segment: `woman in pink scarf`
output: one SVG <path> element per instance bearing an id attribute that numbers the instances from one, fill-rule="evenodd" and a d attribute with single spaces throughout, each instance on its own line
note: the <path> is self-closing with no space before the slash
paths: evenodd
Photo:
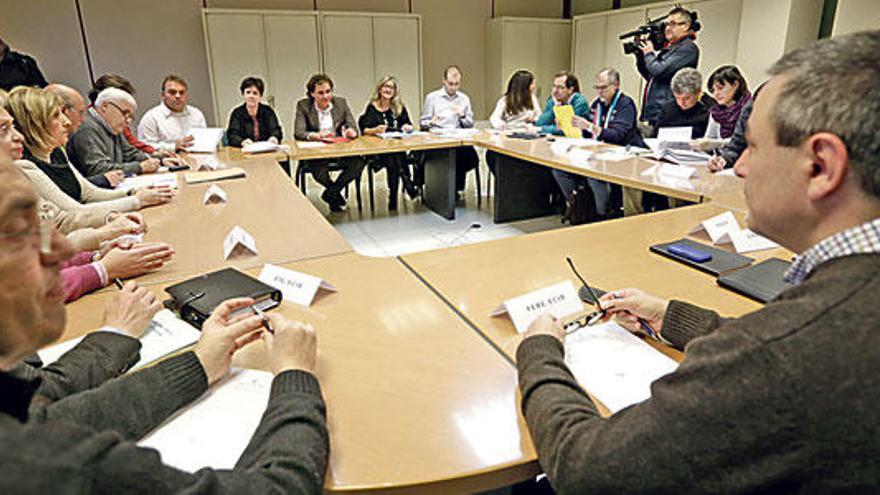
<path id="1" fill-rule="evenodd" d="M 748 89 L 747 83 L 738 68 L 732 65 L 724 65 L 715 70 L 708 79 L 708 88 L 717 104 L 710 108 L 710 117 L 705 137 L 712 140 L 729 139 L 733 133 L 742 109 L 752 98 L 751 94 Z"/>

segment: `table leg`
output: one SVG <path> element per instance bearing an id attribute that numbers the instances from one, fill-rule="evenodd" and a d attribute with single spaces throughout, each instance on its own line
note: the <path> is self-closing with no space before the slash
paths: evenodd
<path id="1" fill-rule="evenodd" d="M 455 216 L 455 196 L 456 148 L 436 149 L 422 151 L 425 159 L 423 203 L 432 211 L 449 220 L 453 220 Z"/>
<path id="2" fill-rule="evenodd" d="M 559 190 L 555 180 L 549 168 L 515 158 L 499 153 L 496 168 L 494 199 L 494 223 L 500 223 L 521 220 L 552 214 L 554 210 L 551 200 L 551 195 Z"/>

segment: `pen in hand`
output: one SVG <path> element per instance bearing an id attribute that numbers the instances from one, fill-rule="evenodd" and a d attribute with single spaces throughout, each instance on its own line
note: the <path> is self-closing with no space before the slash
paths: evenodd
<path id="1" fill-rule="evenodd" d="M 124 286 L 123 282 L 118 278 L 114 278 L 113 281 L 119 290 L 123 290 Z"/>
<path id="2" fill-rule="evenodd" d="M 274 330 L 272 327 L 271 322 L 262 310 L 255 306 L 251 306 L 251 309 L 255 315 L 259 316 L 262 320 L 262 325 L 266 331 L 274 335 Z"/>

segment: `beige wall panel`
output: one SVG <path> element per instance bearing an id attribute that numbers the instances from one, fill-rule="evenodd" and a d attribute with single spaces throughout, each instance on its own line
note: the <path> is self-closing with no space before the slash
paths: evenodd
<path id="1" fill-rule="evenodd" d="M 369 86 L 371 93 L 378 79 L 384 75 L 393 75 L 398 79 L 403 101 L 407 108 L 411 119 L 416 125 L 420 114 L 422 102 L 420 84 L 422 76 L 420 62 L 419 20 L 415 18 L 387 17 L 374 17 L 373 23 L 374 57 L 375 62 L 374 75 L 374 82 Z M 365 100 L 354 107 L 358 115 L 363 111 L 367 104 Z"/>
<path id="2" fill-rule="evenodd" d="M 543 0 L 539 1 L 531 0 L 495 0 L 494 5 L 494 18 L 505 16 L 512 17 L 541 17 L 561 19 L 563 11 L 563 4 L 562 0 Z"/>
<path id="3" fill-rule="evenodd" d="M 784 53 L 786 30 L 779 27 L 786 25 L 791 5 L 790 0 L 777 0 L 770 2 L 763 0 L 743 0 L 741 22 L 741 28 L 737 49 L 737 63 L 749 83 L 755 87 L 767 77 L 766 70 Z"/>
<path id="4" fill-rule="evenodd" d="M 538 61 L 543 55 L 540 44 L 541 25 L 539 22 L 506 20 L 503 25 L 502 42 L 501 87 L 495 89 L 492 94 L 487 95 L 487 100 L 494 102 L 502 95 L 510 78 L 514 72 L 520 69 L 528 70 L 534 74 L 538 73 Z M 495 108 L 487 106 L 487 113 L 483 118 L 488 118 L 488 114 Z"/>
<path id="5" fill-rule="evenodd" d="M 485 23 L 489 16 L 489 0 L 412 0 L 413 13 L 422 14 L 423 56 L 423 89 L 425 93 L 440 88 L 443 68 L 451 64 L 459 65 L 464 73 L 462 89 L 471 99 L 475 115 L 484 117 L 488 114 L 485 105 Z"/>
<path id="6" fill-rule="evenodd" d="M 607 16 L 596 16 L 574 20 L 574 30 L 575 34 L 573 64 L 575 73 L 584 84 L 592 84 L 595 74 L 606 65 L 605 61 L 606 45 L 611 38 L 606 33 Z M 616 38 L 613 43 L 617 44 Z"/>
<path id="7" fill-rule="evenodd" d="M 485 92 L 484 91 L 486 112 L 491 113 L 497 101 L 493 96 L 498 94 L 499 90 L 502 92 L 506 89 L 506 81 L 503 81 L 502 70 L 502 56 L 503 52 L 502 41 L 502 34 L 504 21 L 501 19 L 490 19 L 486 21 L 485 65 L 486 69 L 485 74 L 486 79 Z"/>
<path id="8" fill-rule="evenodd" d="M 268 81 L 268 75 L 263 24 L 263 16 L 258 14 L 224 14 L 210 13 L 206 18 L 210 55 L 213 68 L 213 78 L 216 107 L 216 116 L 215 125 L 226 127 L 231 111 L 242 103 L 243 99 L 238 87 L 245 77 L 256 76 Z"/>
<path id="9" fill-rule="evenodd" d="M 571 10 L 572 16 L 578 16 L 592 13 L 596 13 L 611 10 L 613 5 L 613 0 L 571 0 Z"/>
<path id="10" fill-rule="evenodd" d="M 819 32 L 823 6 L 823 0 L 793 0 L 787 24 L 788 28 L 785 46 L 785 53 L 809 44 L 817 40 Z"/>
<path id="11" fill-rule="evenodd" d="M 333 14 L 322 17 L 323 26 L 322 31 L 324 52 L 324 69 L 334 81 L 334 93 L 347 99 L 353 114 L 357 117 L 362 109 L 372 90 L 374 83 L 374 59 L 372 37 L 372 22 L 369 16 L 352 16 Z"/>
<path id="12" fill-rule="evenodd" d="M 742 0 L 713 0 L 694 4 L 689 6 L 698 12 L 698 19 L 703 27 L 697 34 L 697 43 L 700 49 L 700 58 L 698 68 L 704 76 L 704 88 L 710 74 L 718 67 L 724 65 L 735 64 L 737 59 L 737 46 L 738 42 L 742 7 Z"/>
<path id="13" fill-rule="evenodd" d="M 317 19 L 315 15 L 300 15 L 280 14 L 264 16 L 264 23 L 266 39 L 266 48 L 269 66 L 269 76 L 267 93 L 283 127 L 285 138 L 293 138 L 293 122 L 296 101 L 305 96 L 305 85 L 311 75 L 320 71 L 320 55 Z"/>
<path id="14" fill-rule="evenodd" d="M 1 9 L 0 36 L 13 50 L 30 55 L 35 59 L 45 77 L 49 81 L 62 82 L 86 93 L 91 86 L 81 35 L 77 22 L 75 5 L 73 0 L 61 2 L 57 0 L 3 0 Z"/>
<path id="15" fill-rule="evenodd" d="M 871 29 L 880 29 L 880 1 L 874 0 L 838 0 L 837 8 L 834 20 L 832 35 L 837 36 L 859 31 Z"/>
<path id="16" fill-rule="evenodd" d="M 538 64 L 536 71 L 536 94 L 542 102 L 551 95 L 552 83 L 552 77 L 558 70 L 571 68 L 572 26 L 570 22 L 563 23 L 551 22 L 541 23 Z"/>
<path id="17" fill-rule="evenodd" d="M 131 80 L 138 92 L 139 115 L 159 102 L 161 81 L 165 75 L 173 72 L 187 80 L 191 103 L 203 111 L 208 122 L 214 121 L 214 114 L 201 16 L 202 1 L 198 0 L 166 0 L 164 8 L 157 8 L 154 3 L 137 0 L 82 0 L 81 5 L 95 76 L 108 72 L 120 73 Z M 64 19 L 72 24 L 75 20 Z"/>
<path id="18" fill-rule="evenodd" d="M 634 29 L 644 21 L 644 15 L 642 10 L 609 14 L 606 26 L 605 65 L 619 70 L 621 81 L 621 89 L 636 101 L 638 107 L 641 103 L 641 91 L 643 79 L 636 69 L 635 56 L 623 53 L 622 41 L 618 39 L 619 34 Z M 594 97 L 592 87 L 595 73 L 587 74 L 582 82 L 582 88 L 589 101 Z"/>
<path id="19" fill-rule="evenodd" d="M 257 9 L 303 10 L 314 10 L 314 0 L 207 0 L 207 8 L 229 8 L 242 9 L 246 8 Z"/>
<path id="20" fill-rule="evenodd" d="M 384 12 L 409 13 L 409 4 L 408 0 L 317 0 L 317 6 L 319 11 L 340 11 L 363 12 Z"/>

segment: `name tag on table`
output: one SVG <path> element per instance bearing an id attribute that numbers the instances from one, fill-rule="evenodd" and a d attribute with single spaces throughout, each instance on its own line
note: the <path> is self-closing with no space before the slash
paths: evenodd
<path id="1" fill-rule="evenodd" d="M 216 185 L 213 185 L 206 190 L 204 197 L 204 204 L 219 203 L 224 203 L 228 201 L 227 193 L 223 189 Z"/>
<path id="2" fill-rule="evenodd" d="M 335 292 L 336 288 L 329 283 L 318 277 L 287 269 L 271 264 L 265 264 L 260 274 L 259 280 L 281 291 L 283 295 L 283 299 L 306 307 L 310 306 L 319 290 Z"/>
<path id="3" fill-rule="evenodd" d="M 254 238 L 247 231 L 236 225 L 229 233 L 224 241 L 224 259 L 229 259 L 231 255 L 258 255 L 256 244 Z"/>
<path id="4" fill-rule="evenodd" d="M 657 139 L 660 141 L 690 141 L 692 136 L 692 127 L 688 126 L 683 126 L 681 127 L 662 127 L 658 129 Z"/>
<path id="5" fill-rule="evenodd" d="M 777 248 L 778 244 L 748 229 L 742 229 L 732 212 L 728 211 L 703 221 L 688 233 L 692 234 L 705 231 L 709 236 L 714 245 L 732 243 L 736 252 L 740 253 Z"/>
<path id="6" fill-rule="evenodd" d="M 522 333 L 526 331 L 531 323 L 541 315 L 548 314 L 560 318 L 583 311 L 583 305 L 571 281 L 566 281 L 507 300 L 491 313 L 493 317 L 508 314 L 513 322 L 517 332 Z"/>
<path id="7" fill-rule="evenodd" d="M 778 244 L 748 229 L 742 229 L 731 233 L 731 240 L 737 253 L 741 253 L 755 251 L 778 248 Z"/>
<path id="8" fill-rule="evenodd" d="M 215 155 L 190 155 L 190 157 L 194 159 L 196 166 L 192 167 L 197 171 L 207 170 L 212 171 L 218 169 L 220 164 Z"/>

